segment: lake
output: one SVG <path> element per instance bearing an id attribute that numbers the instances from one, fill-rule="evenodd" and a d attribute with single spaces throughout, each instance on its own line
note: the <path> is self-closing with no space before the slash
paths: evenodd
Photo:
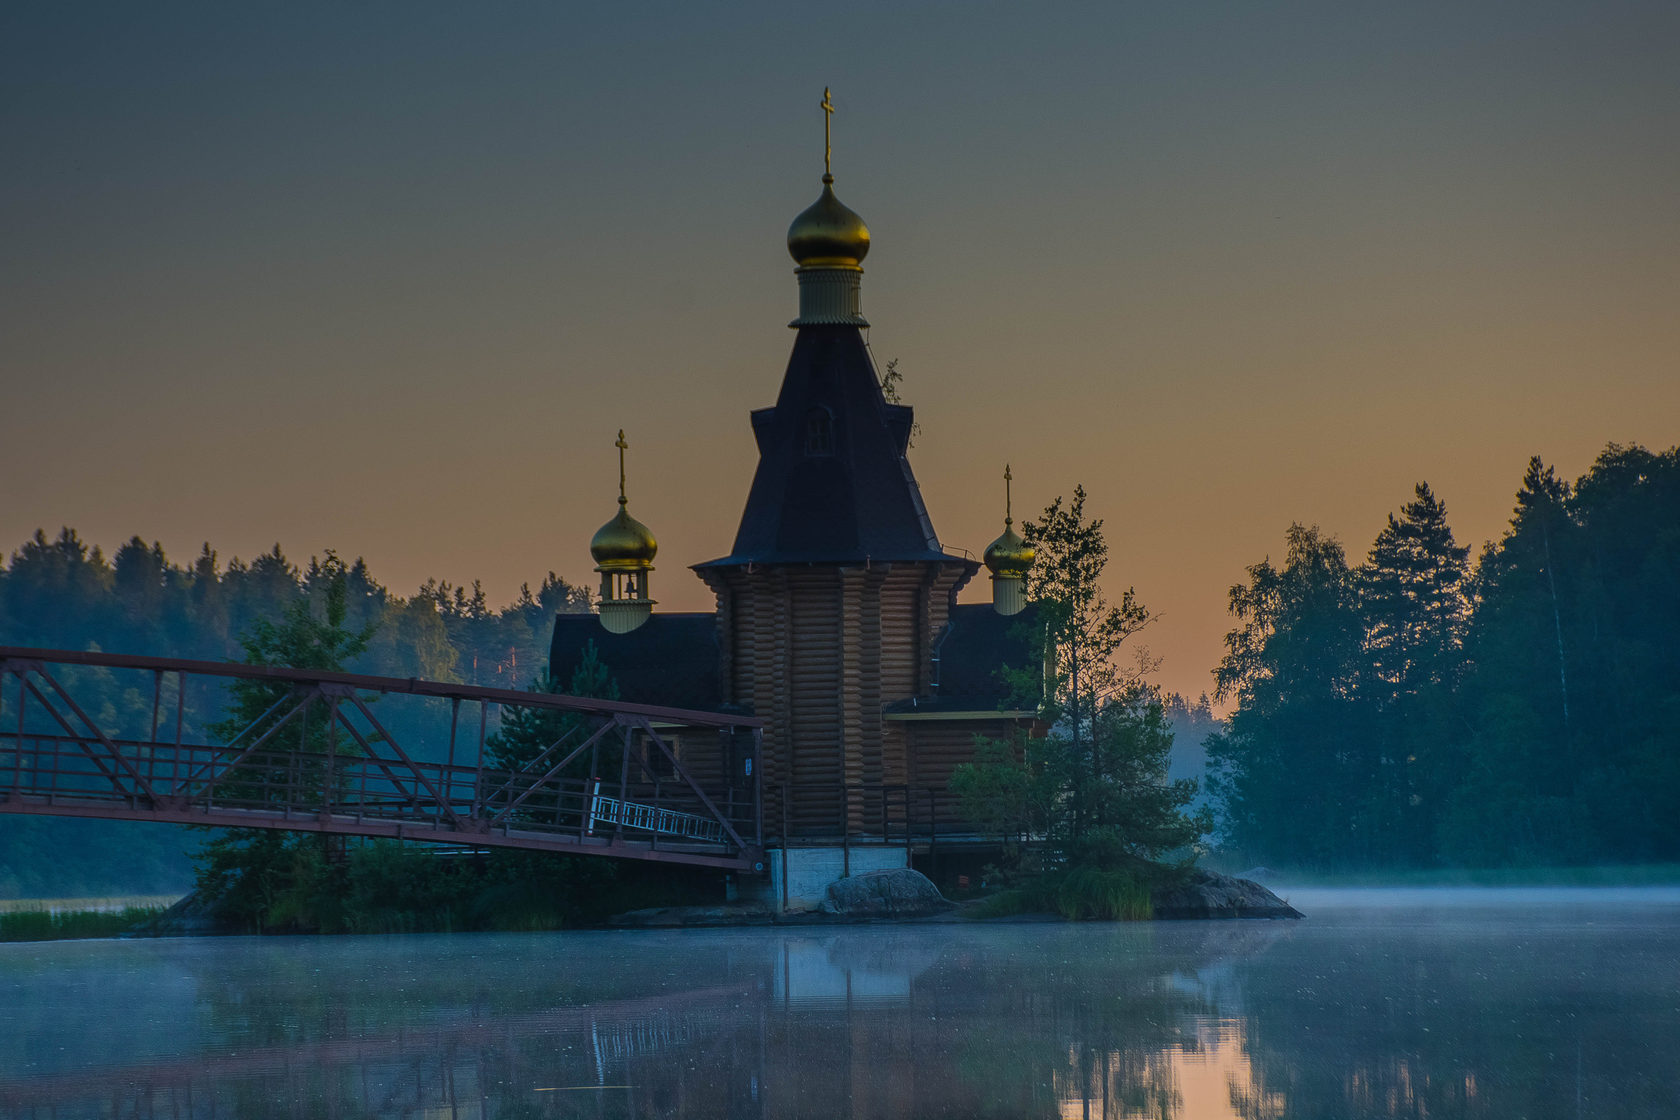
<path id="1" fill-rule="evenodd" d="M 1680 888 L 1525 890 L 1282 890 L 1308 917 L 1298 922 L 935 925 L 362 938 L 241 938 L 0 945 L 0 1117 L 1049 1117 L 1304 1118 L 1329 1117 L 1670 1118 L 1680 1116 Z"/>

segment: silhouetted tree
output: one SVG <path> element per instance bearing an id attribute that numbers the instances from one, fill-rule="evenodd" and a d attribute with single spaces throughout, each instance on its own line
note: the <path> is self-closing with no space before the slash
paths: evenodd
<path id="1" fill-rule="evenodd" d="M 1146 651 L 1131 668 L 1116 663 L 1123 644 L 1147 627 L 1153 617 L 1128 587 L 1117 606 L 1108 602 L 1099 583 L 1109 557 L 1101 520 L 1086 520 L 1084 487 L 1076 487 L 1071 503 L 1058 497 L 1037 520 L 1024 523 L 1024 536 L 1037 553 L 1027 586 L 1042 633 L 1046 679 L 1043 710 L 1053 729 L 1044 739 L 980 740 L 973 763 L 958 767 L 950 783 L 968 811 L 995 835 L 1017 844 L 1029 837 L 1046 838 L 1067 864 L 1110 868 L 1190 845 L 1206 831 L 1210 821 L 1185 811 L 1197 793 L 1196 781 L 1168 779 L 1172 732 L 1157 691 L 1141 678 L 1152 667 Z"/>
<path id="2" fill-rule="evenodd" d="M 1462 737 L 1451 701 L 1464 666 L 1463 641 L 1469 614 L 1467 548 L 1456 545 L 1443 503 L 1421 482 L 1397 519 L 1392 513 L 1356 576 L 1365 633 L 1366 677 L 1362 702 L 1372 705 L 1372 732 L 1376 737 L 1376 770 L 1369 778 L 1367 827 L 1377 831 L 1371 854 L 1382 862 L 1425 864 L 1432 860 L 1439 809 L 1462 762 Z"/>
<path id="3" fill-rule="evenodd" d="M 1224 732 L 1209 739 L 1210 784 L 1221 802 L 1227 841 L 1278 861 L 1319 864 L 1352 858 L 1367 859 L 1374 842 L 1368 818 L 1368 793 L 1376 762 L 1365 706 L 1358 704 L 1364 634 L 1355 579 L 1339 541 L 1297 523 L 1288 529 L 1285 562 L 1279 568 L 1267 560 L 1248 568 L 1249 580 L 1230 589 L 1229 610 L 1241 625 L 1226 635 L 1226 654 L 1216 673 L 1216 697 L 1238 702 Z"/>

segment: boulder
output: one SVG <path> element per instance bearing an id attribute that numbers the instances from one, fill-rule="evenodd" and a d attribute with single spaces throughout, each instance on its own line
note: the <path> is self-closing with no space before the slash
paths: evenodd
<path id="1" fill-rule="evenodd" d="M 822 912 L 857 918 L 879 917 L 884 918 L 919 917 L 941 913 L 954 909 L 927 877 L 911 868 L 868 871 L 837 880 L 828 886 Z"/>
<path id="2" fill-rule="evenodd" d="M 194 892 L 186 895 L 161 913 L 142 923 L 128 936 L 151 937 L 200 936 L 225 933 L 209 908 Z"/>
<path id="3" fill-rule="evenodd" d="M 1265 887 L 1251 880 L 1228 876 L 1197 868 L 1184 873 L 1182 879 L 1157 886 L 1152 893 L 1155 919 L 1257 918 L 1301 918 L 1302 914 Z"/>

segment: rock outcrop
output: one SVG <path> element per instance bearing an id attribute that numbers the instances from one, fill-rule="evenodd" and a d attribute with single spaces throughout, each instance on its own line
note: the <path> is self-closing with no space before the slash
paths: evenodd
<path id="1" fill-rule="evenodd" d="M 1180 881 L 1156 887 L 1153 892 L 1154 918 L 1159 919 L 1278 918 L 1301 918 L 1302 914 L 1265 887 L 1249 879 L 1236 878 L 1201 869 L 1190 869 Z"/>
<path id="2" fill-rule="evenodd" d="M 149 937 L 200 936 L 221 934 L 226 932 L 216 920 L 210 908 L 193 891 L 162 912 L 137 926 L 130 936 Z"/>

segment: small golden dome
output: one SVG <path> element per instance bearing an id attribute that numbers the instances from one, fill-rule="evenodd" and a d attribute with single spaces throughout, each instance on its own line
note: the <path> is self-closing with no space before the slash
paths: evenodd
<path id="1" fill-rule="evenodd" d="M 870 235 L 861 217 L 840 202 L 832 190 L 833 176 L 825 174 L 823 192 L 818 200 L 795 218 L 788 231 L 787 244 L 790 254 L 799 266 L 858 269 L 870 246 Z"/>
<path id="2" fill-rule="evenodd" d="M 590 543 L 590 551 L 597 564 L 597 571 L 641 571 L 649 569 L 656 555 L 658 547 L 655 537 L 647 527 L 629 515 L 625 501 L 621 498 L 619 513 L 595 533 Z"/>
<path id="3" fill-rule="evenodd" d="M 1004 475 L 1006 486 L 1006 512 L 1004 532 L 987 547 L 984 553 L 984 562 L 993 574 L 994 578 L 1023 579 L 1030 570 L 1035 558 L 1035 550 L 1024 541 L 1013 529 L 1011 488 L 1012 472 L 1007 463 Z M 1021 608 L 1016 605 L 1015 612 Z"/>
<path id="4" fill-rule="evenodd" d="M 1001 535 L 988 545 L 984 553 L 984 562 L 994 576 L 1008 578 L 1024 578 L 1031 568 L 1035 558 L 1035 550 L 1030 546 L 1013 530 L 1011 521 L 1006 518 L 1006 528 Z"/>

